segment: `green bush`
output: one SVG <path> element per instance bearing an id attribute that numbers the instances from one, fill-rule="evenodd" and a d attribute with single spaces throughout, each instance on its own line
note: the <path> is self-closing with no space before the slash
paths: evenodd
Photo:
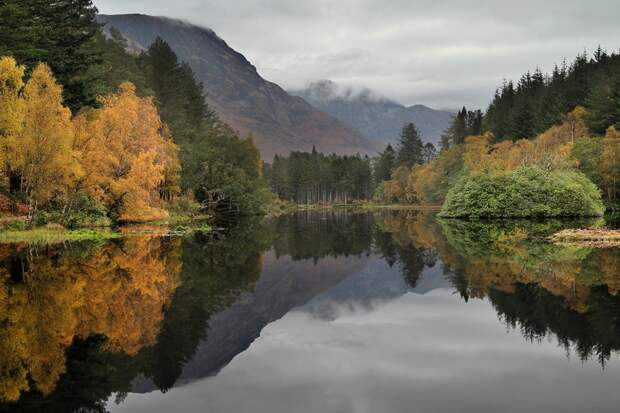
<path id="1" fill-rule="evenodd" d="M 201 214 L 201 208 L 202 208 L 200 204 L 194 200 L 186 196 L 182 196 L 173 203 L 169 207 L 170 212 L 181 215 L 188 215 L 192 216 Z"/>
<path id="2" fill-rule="evenodd" d="M 26 222 L 22 220 L 16 220 L 11 222 L 7 225 L 5 229 L 11 231 L 25 231 L 28 227 Z"/>
<path id="3" fill-rule="evenodd" d="M 586 217 L 603 215 L 604 207 L 599 189 L 583 173 L 567 170 L 548 171 L 533 167 L 522 167 L 514 171 L 496 174 L 483 174 L 462 177 L 450 190 L 443 205 L 440 216 L 448 218 L 536 218 L 559 217 Z"/>
<path id="4" fill-rule="evenodd" d="M 112 222 L 105 207 L 101 204 L 88 196 L 84 194 L 78 194 L 71 204 L 69 208 L 65 209 L 53 204 L 48 210 L 42 210 L 37 212 L 34 218 L 34 224 L 36 227 L 45 226 L 49 224 L 60 224 L 69 228 L 94 227 L 101 227 L 110 226 Z"/>

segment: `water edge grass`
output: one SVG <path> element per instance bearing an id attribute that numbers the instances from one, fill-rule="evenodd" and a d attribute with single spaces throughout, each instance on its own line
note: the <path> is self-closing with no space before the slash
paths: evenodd
<path id="1" fill-rule="evenodd" d="M 94 229 L 79 229 L 73 230 L 57 228 L 49 228 L 42 227 L 33 229 L 19 230 L 8 229 L 0 231 L 0 243 L 4 244 L 15 243 L 46 244 L 74 241 L 103 241 L 122 237 L 123 235 L 108 228 Z"/>

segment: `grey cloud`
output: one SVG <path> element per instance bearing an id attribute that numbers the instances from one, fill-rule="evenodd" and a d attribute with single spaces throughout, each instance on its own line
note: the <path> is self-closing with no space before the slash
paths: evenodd
<path id="1" fill-rule="evenodd" d="M 424 103 L 435 107 L 486 106 L 494 91 L 504 78 L 517 78 L 521 73 L 539 67 L 548 72 L 565 58 L 569 60 L 584 50 L 593 50 L 600 44 L 610 50 L 619 47 L 620 29 L 616 19 L 620 12 L 620 2 L 609 0 L 572 1 L 558 0 L 487 1 L 439 0 L 318 0 L 312 1 L 260 0 L 181 0 L 173 3 L 162 0 L 94 0 L 101 11 L 107 13 L 138 12 L 182 18 L 212 28 L 234 48 L 246 55 L 266 78 L 290 89 L 298 89 L 310 81 L 326 78 L 352 86 L 373 88 L 380 94 L 407 104 Z"/>

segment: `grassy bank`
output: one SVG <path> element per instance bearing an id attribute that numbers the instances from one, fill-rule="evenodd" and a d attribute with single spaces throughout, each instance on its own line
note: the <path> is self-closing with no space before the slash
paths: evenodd
<path id="1" fill-rule="evenodd" d="M 203 214 L 193 214 L 173 213 L 169 218 L 160 221 L 136 224 L 124 224 L 114 229 L 110 226 L 87 226 L 71 229 L 66 228 L 61 225 L 54 223 L 28 228 L 26 218 L 22 216 L 5 216 L 0 219 L 0 244 L 17 243 L 26 243 L 40 245 L 79 241 L 102 241 L 136 235 L 144 235 L 179 236 L 196 232 L 208 233 L 211 229 L 206 222 L 208 216 Z"/>
<path id="2" fill-rule="evenodd" d="M 25 230 L 18 230 L 6 229 L 0 231 L 0 243 L 27 243 L 39 245 L 73 241 L 100 241 L 119 238 L 123 235 L 106 228 L 98 229 L 84 229 L 70 230 L 59 228 L 46 228 L 44 227 Z"/>

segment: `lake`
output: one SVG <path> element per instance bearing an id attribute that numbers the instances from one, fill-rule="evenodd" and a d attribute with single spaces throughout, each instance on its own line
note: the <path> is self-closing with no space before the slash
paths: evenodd
<path id="1" fill-rule="evenodd" d="M 171 237 L 145 233 L 103 243 L 73 243 L 55 246 L 0 245 L 0 401 L 0 412 L 251 412 L 255 413 L 328 412 L 616 412 L 620 403 L 620 357 L 620 249 L 550 244 L 545 237 L 559 229 L 603 223 L 570 221 L 532 221 L 474 222 L 439 220 L 433 214 L 410 211 L 352 212 L 306 212 L 269 219 L 243 221 L 207 236 Z"/>

